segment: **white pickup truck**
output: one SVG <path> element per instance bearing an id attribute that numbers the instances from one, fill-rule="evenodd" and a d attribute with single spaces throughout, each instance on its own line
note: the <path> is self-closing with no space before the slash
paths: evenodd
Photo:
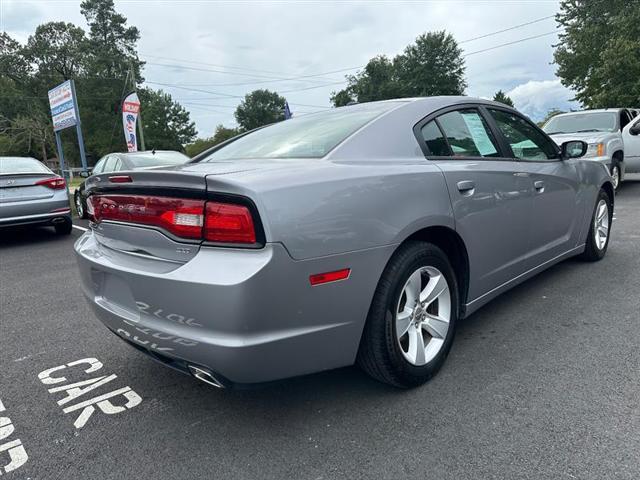
<path id="1" fill-rule="evenodd" d="M 588 143 L 588 150 L 584 158 L 589 158 L 604 163 L 609 170 L 613 179 L 614 188 L 616 189 L 627 173 L 640 173 L 640 116 L 633 117 L 634 112 L 624 108 L 613 108 L 609 109 L 588 110 L 557 115 L 553 117 L 543 126 L 543 130 L 559 145 L 570 140 L 581 140 Z"/>

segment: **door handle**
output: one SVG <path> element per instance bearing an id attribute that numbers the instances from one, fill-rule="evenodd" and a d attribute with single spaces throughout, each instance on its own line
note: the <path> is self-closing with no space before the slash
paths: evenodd
<path id="1" fill-rule="evenodd" d="M 470 180 L 464 180 L 466 181 L 461 181 L 457 182 L 457 187 L 460 192 L 464 195 L 468 196 L 473 195 L 475 187 L 475 182 Z"/>
<path id="2" fill-rule="evenodd" d="M 543 181 L 535 181 L 534 184 L 534 186 L 537 192 L 540 193 L 544 192 L 545 185 Z"/>

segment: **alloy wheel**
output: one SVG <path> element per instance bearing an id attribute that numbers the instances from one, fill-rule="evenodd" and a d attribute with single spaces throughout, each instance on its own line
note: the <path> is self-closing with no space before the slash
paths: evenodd
<path id="1" fill-rule="evenodd" d="M 445 341 L 450 324 L 451 316 L 451 295 L 448 283 L 444 275 L 437 268 L 430 266 L 418 268 L 410 275 L 402 291 L 396 310 L 396 317 L 395 321 L 397 342 L 405 359 L 413 365 L 420 366 L 429 363 L 440 351 Z"/>
<path id="2" fill-rule="evenodd" d="M 75 198 L 75 203 L 77 212 L 79 217 L 83 218 L 83 209 L 82 200 L 80 196 L 81 195 L 76 195 Z"/>
<path id="3" fill-rule="evenodd" d="M 594 234 L 596 247 L 600 250 L 604 249 L 605 245 L 606 245 L 609 233 L 609 217 L 608 206 L 605 200 L 601 199 L 598 203 L 594 219 Z"/>
<path id="4" fill-rule="evenodd" d="M 613 166 L 611 173 L 613 186 L 615 190 L 616 189 L 618 188 L 620 180 L 620 171 L 618 166 L 616 165 L 617 166 Z"/>

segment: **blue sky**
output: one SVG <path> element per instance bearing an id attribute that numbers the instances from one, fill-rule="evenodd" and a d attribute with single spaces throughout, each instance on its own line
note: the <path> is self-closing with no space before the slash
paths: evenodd
<path id="1" fill-rule="evenodd" d="M 340 1 L 270 1 L 116 0 L 116 8 L 141 30 L 140 57 L 147 62 L 144 74 L 151 87 L 164 89 L 189 110 L 201 136 L 210 136 L 217 124 L 234 125 L 233 110 L 243 95 L 256 88 L 267 88 L 278 91 L 287 98 L 295 115 L 328 107 L 330 92 L 341 88 L 345 73 L 354 73 L 373 56 L 379 54 L 396 55 L 423 32 L 446 29 L 460 42 L 466 54 L 468 95 L 490 97 L 499 89 L 508 92 L 520 110 L 537 121 L 550 109 L 578 107 L 570 101 L 574 94 L 561 85 L 555 74 L 552 45 L 558 41 L 555 33 L 541 37 L 475 54 L 501 44 L 556 31 L 554 18 L 477 40 L 467 40 L 554 14 L 558 11 L 558 1 Z M 86 27 L 79 8 L 80 0 L 0 0 L 0 28 L 24 43 L 39 23 L 64 20 Z"/>

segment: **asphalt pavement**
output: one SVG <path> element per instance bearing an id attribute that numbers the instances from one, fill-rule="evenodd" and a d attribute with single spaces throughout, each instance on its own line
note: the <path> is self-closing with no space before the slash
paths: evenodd
<path id="1" fill-rule="evenodd" d="M 83 232 L 76 230 L 68 237 L 58 237 L 50 229 L 2 231 L 0 244 L 0 465 L 3 479 L 110 479 L 149 478 L 172 479 L 357 479 L 364 478 L 505 479 L 574 479 L 640 479 L 640 179 L 623 184 L 617 197 L 611 244 L 605 260 L 594 264 L 567 260 L 498 298 L 461 323 L 449 358 L 439 376 L 423 387 L 403 392 L 375 382 L 353 367 L 295 379 L 252 390 L 218 390 L 153 362 L 109 333 L 92 314 L 80 292 L 72 244 Z M 5 471 L 11 457 L 15 470 Z"/>

